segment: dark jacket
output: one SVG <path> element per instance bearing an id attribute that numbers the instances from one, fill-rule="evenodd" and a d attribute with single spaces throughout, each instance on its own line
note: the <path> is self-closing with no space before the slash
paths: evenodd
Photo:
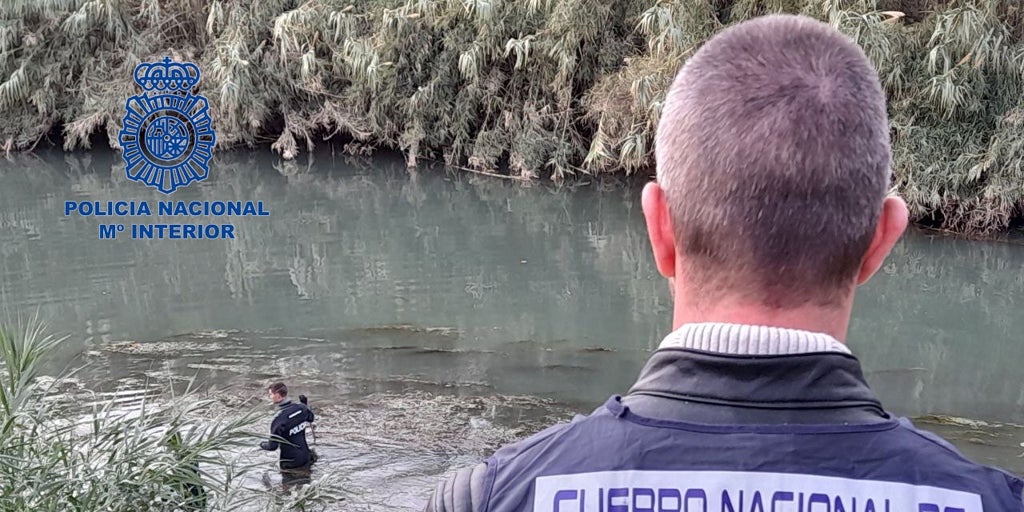
<path id="1" fill-rule="evenodd" d="M 311 462 L 310 451 L 306 440 L 305 431 L 314 420 L 314 414 L 308 407 L 300 403 L 285 401 L 278 405 L 278 413 L 271 425 L 271 435 L 275 437 L 261 443 L 261 448 L 270 451 L 280 449 L 280 469 L 291 469 L 307 467 Z M 282 438 L 284 442 L 279 442 L 278 438 Z"/>
<path id="2" fill-rule="evenodd" d="M 669 348 L 656 351 L 626 397 L 613 397 L 591 414 L 550 428 L 523 441 L 502 448 L 481 465 L 459 471 L 442 482 L 425 509 L 431 512 L 473 512 L 659 510 L 741 510 L 841 510 L 884 510 L 1024 512 L 1021 495 L 1024 482 L 1007 473 L 970 462 L 946 442 L 886 413 L 864 381 L 857 359 L 841 352 L 775 356 L 736 356 Z"/>

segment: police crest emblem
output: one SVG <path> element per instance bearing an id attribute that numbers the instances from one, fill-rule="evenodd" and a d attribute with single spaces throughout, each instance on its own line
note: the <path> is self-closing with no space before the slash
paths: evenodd
<path id="1" fill-rule="evenodd" d="M 215 137 L 211 124 L 207 99 L 201 95 L 192 95 L 191 91 L 200 79 L 199 67 L 192 63 L 177 63 L 166 57 L 160 62 L 143 62 L 134 69 L 134 80 L 145 92 L 128 98 L 125 105 L 126 110 L 119 136 L 128 179 L 139 182 L 169 194 L 180 188 L 207 178 Z"/>

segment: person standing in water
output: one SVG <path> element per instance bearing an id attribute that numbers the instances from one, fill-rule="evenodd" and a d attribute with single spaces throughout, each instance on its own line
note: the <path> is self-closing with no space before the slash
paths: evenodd
<path id="1" fill-rule="evenodd" d="M 283 484 L 287 487 L 308 482 L 310 478 L 310 466 L 316 460 L 308 445 L 305 433 L 314 421 L 314 413 L 303 403 L 296 403 L 287 398 L 289 390 L 284 383 L 278 382 L 269 386 L 268 390 L 271 401 L 278 407 L 278 412 L 271 425 L 271 439 L 261 442 L 260 447 L 264 450 L 271 451 L 280 450 L 279 466 L 281 471 Z"/>

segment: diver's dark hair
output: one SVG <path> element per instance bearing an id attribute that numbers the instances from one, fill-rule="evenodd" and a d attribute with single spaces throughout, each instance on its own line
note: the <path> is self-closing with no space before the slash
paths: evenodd
<path id="1" fill-rule="evenodd" d="M 269 390 L 283 397 L 286 397 L 288 393 L 288 389 L 286 385 L 282 382 L 278 382 L 271 384 L 268 388 Z"/>

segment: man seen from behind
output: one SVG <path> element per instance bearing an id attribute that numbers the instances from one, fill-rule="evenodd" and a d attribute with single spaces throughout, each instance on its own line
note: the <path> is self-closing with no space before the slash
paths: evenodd
<path id="1" fill-rule="evenodd" d="M 732 26 L 705 43 L 682 67 L 667 96 L 656 136 L 657 179 L 643 190 L 642 204 L 657 269 L 668 279 L 674 299 L 673 330 L 654 352 L 627 395 L 613 397 L 592 413 L 500 449 L 484 463 L 455 473 L 440 484 L 425 510 L 436 512 L 497 512 L 779 511 L 1021 512 L 1023 482 L 1005 472 L 970 462 L 943 440 L 887 413 L 866 383 L 859 362 L 845 344 L 856 288 L 874 275 L 908 224 L 905 201 L 888 193 L 891 184 L 890 139 L 884 94 L 873 66 L 856 43 L 826 24 L 804 17 L 773 14 Z"/>

